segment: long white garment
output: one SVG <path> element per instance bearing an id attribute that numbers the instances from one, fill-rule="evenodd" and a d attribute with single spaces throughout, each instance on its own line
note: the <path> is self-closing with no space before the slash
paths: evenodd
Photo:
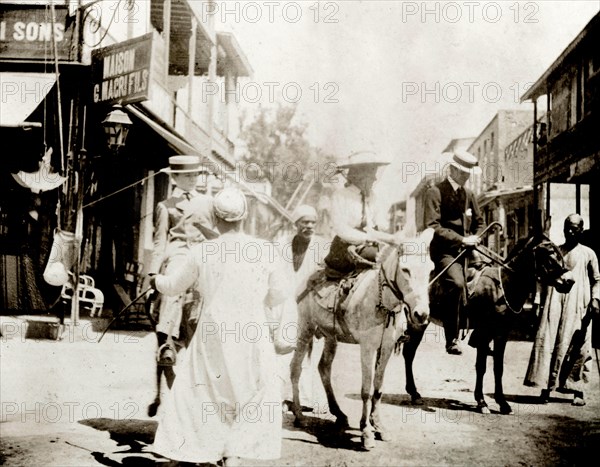
<path id="1" fill-rule="evenodd" d="M 238 457 L 250 459 L 276 459 L 280 457 L 281 443 L 281 411 L 280 390 L 277 382 L 275 352 L 267 327 L 266 306 L 275 306 L 284 301 L 290 290 L 282 270 L 281 258 L 272 244 L 238 233 L 226 233 L 217 239 L 203 242 L 192 249 L 192 255 L 180 258 L 178 267 L 171 270 L 164 276 L 157 276 L 156 284 L 159 291 L 168 294 L 176 294 L 185 289 L 197 279 L 198 289 L 204 301 L 196 333 L 178 368 L 174 386 L 167 396 L 152 450 L 161 455 L 174 460 L 189 462 L 216 462 L 225 457 Z"/>
<path id="2" fill-rule="evenodd" d="M 285 264 L 285 269 L 290 279 L 296 286 L 296 293 L 292 303 L 287 303 L 282 306 L 295 306 L 295 297 L 302 293 L 305 289 L 309 278 L 322 264 L 329 250 L 330 241 L 314 234 L 308 246 L 302 262 L 298 270 L 294 271 L 292 248 L 293 236 L 285 238 L 282 243 L 282 254 Z M 327 410 L 327 401 L 318 370 L 318 365 L 324 346 L 324 339 L 313 338 L 311 353 L 306 356 L 302 364 L 302 371 L 299 383 L 300 402 L 302 406 L 311 407 L 316 412 L 323 412 Z M 278 356 L 279 373 L 282 385 L 282 399 L 292 401 L 292 389 L 290 377 L 290 365 L 293 353 Z"/>
<path id="3" fill-rule="evenodd" d="M 564 254 L 565 263 L 573 275 L 575 282 L 570 292 L 566 294 L 558 293 L 554 288 L 550 288 L 541 314 L 540 323 L 532 350 L 524 384 L 530 386 L 539 386 L 553 390 L 558 387 L 573 391 L 583 391 L 583 385 L 588 381 L 592 362 L 591 325 L 582 330 L 582 323 L 591 299 L 600 297 L 600 275 L 597 258 L 592 249 L 580 244 Z"/>

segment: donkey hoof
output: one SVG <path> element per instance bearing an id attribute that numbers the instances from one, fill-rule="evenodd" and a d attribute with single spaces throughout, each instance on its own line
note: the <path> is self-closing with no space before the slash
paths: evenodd
<path id="1" fill-rule="evenodd" d="M 420 394 L 418 393 L 411 395 L 411 403 L 414 405 L 424 405 L 424 401 Z"/>
<path id="2" fill-rule="evenodd" d="M 489 414 L 491 413 L 489 408 L 486 402 L 484 401 L 480 401 L 477 405 L 477 410 L 482 414 Z"/>
<path id="3" fill-rule="evenodd" d="M 158 408 L 160 404 L 160 402 L 158 401 L 154 401 L 148 406 L 147 413 L 149 417 L 154 417 L 157 413 Z"/>
<path id="4" fill-rule="evenodd" d="M 372 449 L 376 446 L 375 439 L 375 437 L 373 431 L 367 430 L 362 432 L 362 437 L 361 435 L 363 449 L 368 451 Z"/>
<path id="5" fill-rule="evenodd" d="M 303 416 L 296 415 L 294 421 L 294 427 L 299 428 L 305 428 L 307 425 L 307 419 Z"/>
<path id="6" fill-rule="evenodd" d="M 508 415 L 513 413 L 511 406 L 506 402 L 501 402 L 503 403 L 499 403 L 500 413 L 504 415 Z"/>
<path id="7" fill-rule="evenodd" d="M 375 434 L 375 438 L 381 441 L 388 442 L 392 441 L 393 439 L 392 435 L 387 430 L 383 429 L 376 429 Z"/>

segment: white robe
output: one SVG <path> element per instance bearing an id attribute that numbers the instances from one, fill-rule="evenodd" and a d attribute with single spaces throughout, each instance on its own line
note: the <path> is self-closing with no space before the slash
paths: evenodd
<path id="1" fill-rule="evenodd" d="M 300 268 L 294 272 L 292 248 L 293 235 L 287 238 L 282 242 L 282 253 L 287 273 L 291 281 L 295 283 L 295 296 L 292 303 L 287 303 L 283 306 L 296 306 L 295 297 L 301 294 L 305 289 L 309 278 L 322 264 L 332 242 L 314 234 L 308 246 Z M 313 338 L 311 354 L 307 354 L 302 364 L 302 371 L 299 383 L 300 405 L 312 408 L 315 412 L 320 413 L 327 411 L 327 401 L 318 370 L 318 365 L 324 346 L 324 339 Z M 292 401 L 292 389 L 290 377 L 290 364 L 294 353 L 278 356 L 279 372 L 282 385 L 282 399 Z"/>
<path id="2" fill-rule="evenodd" d="M 591 300 L 600 298 L 600 275 L 597 258 L 592 249 L 580 244 L 563 254 L 566 266 L 572 272 L 575 282 L 570 292 L 566 294 L 558 293 L 554 288 L 550 288 L 541 314 L 539 327 L 536 335 L 524 384 L 530 386 L 537 386 L 553 390 L 557 388 L 572 391 L 583 391 L 584 383 L 588 382 L 592 363 L 591 326 L 583 327 L 583 320 Z"/>
<path id="3" fill-rule="evenodd" d="M 282 428 L 280 392 L 276 372 L 275 350 L 267 325 L 266 306 L 275 306 L 284 301 L 289 291 L 282 269 L 283 263 L 273 244 L 238 233 L 227 233 L 212 241 L 206 241 L 192 249 L 193 254 L 179 259 L 180 267 L 164 276 L 157 276 L 156 283 L 158 290 L 167 294 L 176 294 L 196 281 L 204 302 L 196 332 L 178 368 L 174 386 L 167 396 L 152 450 L 158 454 L 171 459 L 193 463 L 216 462 L 226 457 L 267 460 L 280 458 Z"/>

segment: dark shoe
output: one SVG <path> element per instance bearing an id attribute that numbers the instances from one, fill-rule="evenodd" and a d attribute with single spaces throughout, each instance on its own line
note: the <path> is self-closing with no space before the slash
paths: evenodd
<path id="1" fill-rule="evenodd" d="M 550 396 L 550 390 L 546 389 L 545 389 L 543 390 L 542 390 L 540 395 L 539 398 L 539 402 L 542 404 L 546 404 L 549 402 Z"/>
<path id="2" fill-rule="evenodd" d="M 446 350 L 448 354 L 455 355 L 462 355 L 462 351 L 456 340 L 449 345 L 446 346 Z"/>

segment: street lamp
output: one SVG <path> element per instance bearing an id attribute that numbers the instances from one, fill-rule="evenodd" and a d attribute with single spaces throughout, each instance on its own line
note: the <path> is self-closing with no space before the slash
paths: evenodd
<path id="1" fill-rule="evenodd" d="M 107 138 L 109 149 L 117 151 L 125 145 L 129 129 L 129 128 L 133 123 L 127 114 L 122 110 L 122 106 L 119 104 L 113 105 L 113 110 L 108 114 L 102 124 Z"/>

